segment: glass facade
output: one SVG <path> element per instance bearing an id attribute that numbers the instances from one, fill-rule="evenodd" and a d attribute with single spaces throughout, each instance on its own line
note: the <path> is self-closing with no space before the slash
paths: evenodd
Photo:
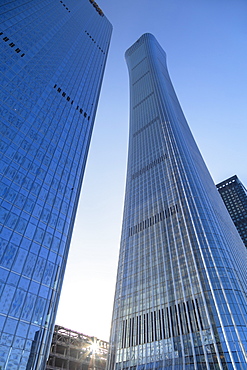
<path id="1" fill-rule="evenodd" d="M 217 191 L 189 129 L 170 80 L 166 65 L 166 54 L 153 36 L 149 34 L 145 34 L 125 52 L 130 78 L 130 115 L 129 148 L 125 203 L 119 260 L 107 370 L 188 369 L 247 369 L 247 364 L 247 284 L 247 251 L 242 242 Z"/>
<path id="2" fill-rule="evenodd" d="M 1 132 L 0 151 L 0 339 L 0 369 L 17 370 L 43 369 L 49 353 L 55 318 L 83 176 L 110 39 L 112 27 L 102 11 L 94 1 L 82 0 L 61 1 L 57 0 L 18 0 L 12 1 L 2 0 L 0 7 L 1 86 L 0 127 Z"/>

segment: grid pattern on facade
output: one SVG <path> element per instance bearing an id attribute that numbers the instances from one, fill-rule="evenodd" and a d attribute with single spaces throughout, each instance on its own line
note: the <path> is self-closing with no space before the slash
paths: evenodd
<path id="1" fill-rule="evenodd" d="M 155 166 L 159 164 L 167 159 L 167 155 L 165 154 L 154 160 L 150 163 L 145 166 L 136 172 L 132 174 L 132 180 L 134 180 L 146 172 L 150 170 L 155 167 Z"/>
<path id="2" fill-rule="evenodd" d="M 232 219 L 246 247 L 247 247 L 247 190 L 241 182 L 236 175 L 231 177 L 216 185 L 219 192 Z"/>
<path id="3" fill-rule="evenodd" d="M 247 288 L 246 265 L 247 253 L 230 219 L 203 161 L 184 116 L 170 80 L 166 65 L 166 54 L 152 35 L 145 34 L 125 52 L 130 80 L 130 119 L 128 163 L 123 223 L 118 269 L 107 370 L 186 369 L 229 370 L 234 365 L 236 369 L 245 370 L 247 365 L 247 307 L 246 296 Z M 242 339 L 233 342 L 233 337 Z"/>
<path id="4" fill-rule="evenodd" d="M 148 343 L 177 336 L 189 333 L 198 332 L 205 329 L 205 325 L 202 318 L 206 315 L 201 312 L 202 308 L 198 303 L 198 299 L 196 297 L 195 299 L 162 308 L 158 310 L 145 313 L 144 314 L 127 319 L 122 322 L 122 348 L 130 347 L 141 344 Z"/>
<path id="5" fill-rule="evenodd" d="M 138 233 L 172 216 L 179 212 L 177 204 L 170 206 L 158 213 L 133 226 L 129 229 L 129 236 L 133 236 L 133 235 Z"/>
<path id="6" fill-rule="evenodd" d="M 63 2 L 58 0 L 18 0 L 12 1 L 2 0 L 0 7 L 1 34 L 0 39 L 1 70 L 0 79 L 1 94 L 0 103 L 0 222 L 0 368 L 22 370 L 44 368 L 47 357 L 57 309 L 78 201 L 87 158 L 112 29 L 111 25 L 105 16 L 100 17 L 96 7 L 87 0 L 71 0 Z M 93 35 L 96 42 L 92 41 L 88 34 Z"/>

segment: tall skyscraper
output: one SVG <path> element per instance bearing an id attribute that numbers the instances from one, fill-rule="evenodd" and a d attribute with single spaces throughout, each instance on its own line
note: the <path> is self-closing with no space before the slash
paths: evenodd
<path id="1" fill-rule="evenodd" d="M 182 369 L 247 369 L 247 273 L 247 252 L 217 191 L 189 129 L 175 93 L 167 71 L 165 53 L 152 34 L 144 34 L 125 52 L 130 78 L 130 118 L 128 166 L 122 234 L 110 342 L 110 353 L 107 370 Z"/>
<path id="2" fill-rule="evenodd" d="M 223 181 L 216 185 L 219 192 L 230 215 L 244 243 L 247 248 L 247 190 L 239 179 L 236 175 L 235 175 Z"/>
<path id="3" fill-rule="evenodd" d="M 1 27 L 0 34 L 1 56 L 1 100 L 0 187 L 0 229 L 0 369 L 17 370 L 44 369 L 49 352 L 50 341 L 52 337 L 56 312 L 64 274 L 69 247 L 94 121 L 109 45 L 112 27 L 97 4 L 91 0 L 46 0 L 12 1 L 2 0 L 0 7 Z"/>

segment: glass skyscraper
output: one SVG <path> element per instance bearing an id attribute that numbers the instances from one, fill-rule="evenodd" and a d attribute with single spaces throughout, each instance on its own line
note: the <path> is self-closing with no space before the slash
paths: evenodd
<path id="1" fill-rule="evenodd" d="M 223 181 L 216 185 L 219 192 L 230 215 L 244 243 L 247 248 L 247 190 L 239 179 L 236 175 L 235 175 Z"/>
<path id="2" fill-rule="evenodd" d="M 11 370 L 44 369 L 53 332 L 55 318 L 69 247 L 92 131 L 111 35 L 112 27 L 100 8 L 94 0 L 18 0 L 12 1 L 2 0 L 0 5 L 1 91 L 0 123 L 1 127 L 0 158 L 0 199 L 1 203 L 0 216 L 0 369 Z"/>
<path id="3" fill-rule="evenodd" d="M 221 199 L 206 167 L 190 131 L 171 83 L 166 66 L 166 54 L 153 36 L 145 33 L 125 52 L 130 78 L 130 114 L 129 149 L 125 203 L 119 261 L 110 342 L 110 351 L 107 370 L 188 369 L 229 369 L 247 369 L 247 252 Z"/>

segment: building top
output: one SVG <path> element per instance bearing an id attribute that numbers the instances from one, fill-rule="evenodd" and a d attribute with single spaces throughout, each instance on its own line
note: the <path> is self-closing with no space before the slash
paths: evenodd
<path id="1" fill-rule="evenodd" d="M 236 181 L 239 182 L 239 180 L 237 176 L 235 175 L 221 182 L 216 185 L 217 188 L 220 189 L 231 184 Z"/>
<path id="2" fill-rule="evenodd" d="M 227 179 L 216 185 L 218 190 L 227 209 L 246 247 L 247 247 L 247 190 L 239 179 L 236 175 L 235 175 Z"/>
<path id="3" fill-rule="evenodd" d="M 132 46 L 127 49 L 125 53 L 125 57 L 127 57 L 133 53 L 140 45 L 141 44 L 146 40 L 152 40 L 156 42 L 157 42 L 155 37 L 150 33 L 146 33 L 142 35 Z"/>
<path id="4" fill-rule="evenodd" d="M 89 0 L 92 5 L 94 6 L 96 10 L 99 14 L 99 15 L 104 16 L 104 14 L 100 7 L 98 5 L 94 0 Z"/>

